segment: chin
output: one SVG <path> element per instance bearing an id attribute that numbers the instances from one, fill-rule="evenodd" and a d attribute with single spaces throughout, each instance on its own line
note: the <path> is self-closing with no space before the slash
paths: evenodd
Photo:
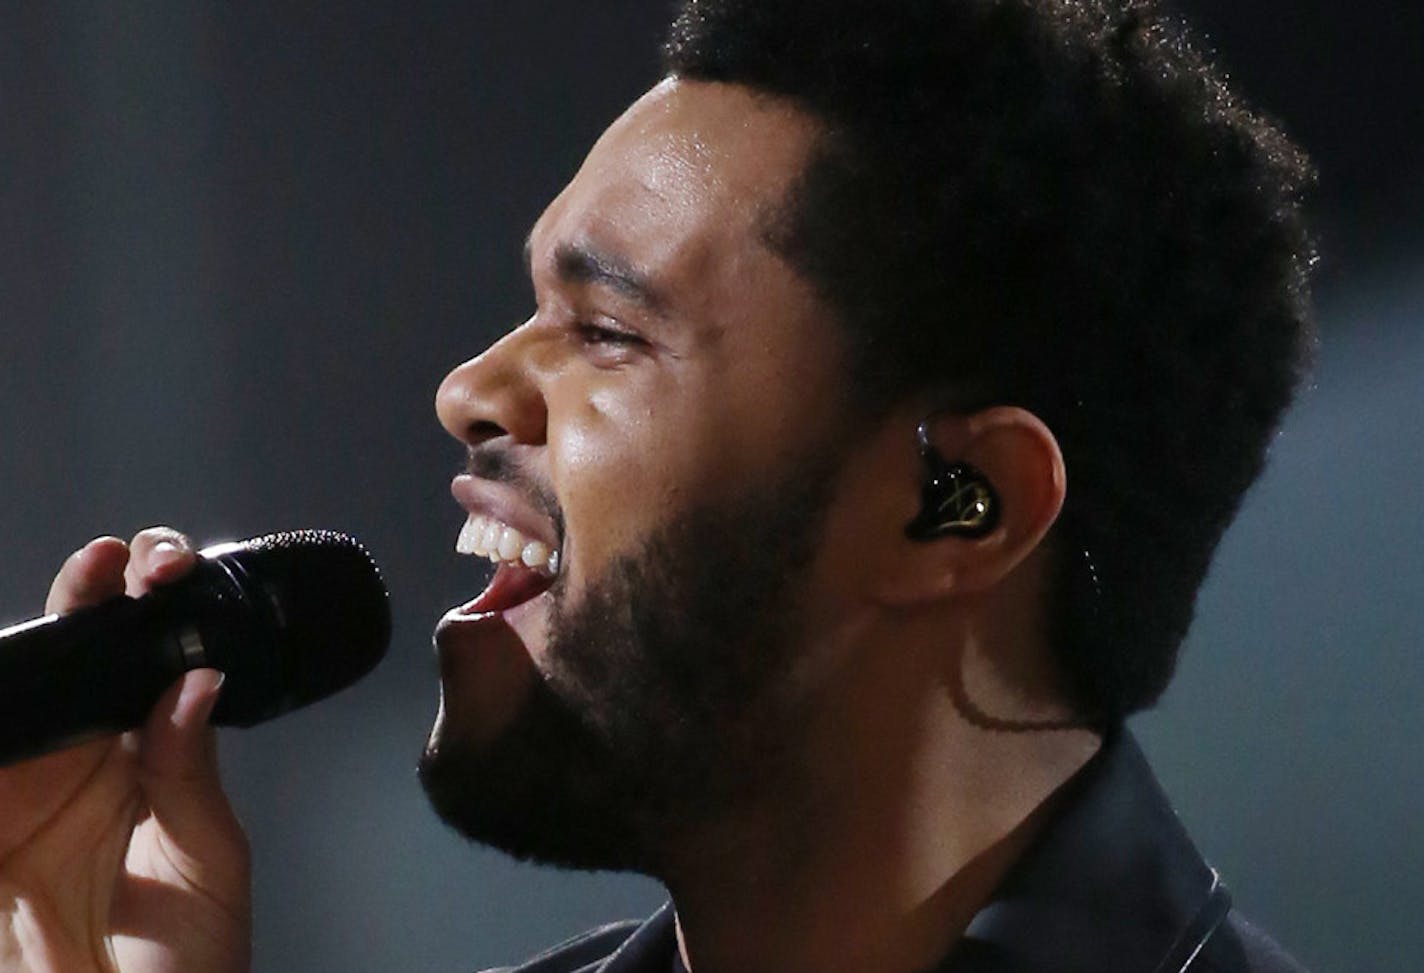
<path id="1" fill-rule="evenodd" d="M 502 851 L 519 860 L 565 868 L 595 871 L 650 871 L 651 863 L 632 797 L 640 791 L 619 781 L 624 776 L 610 764 L 607 753 L 594 742 L 589 730 L 543 683 L 530 695 L 517 719 L 491 740 L 478 742 L 457 734 L 443 706 L 420 762 L 417 775 L 438 817 L 467 839 Z"/>

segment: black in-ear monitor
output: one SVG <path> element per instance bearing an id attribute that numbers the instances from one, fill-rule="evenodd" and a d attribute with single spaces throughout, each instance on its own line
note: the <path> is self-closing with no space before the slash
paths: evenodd
<path id="1" fill-rule="evenodd" d="M 986 477 L 968 463 L 948 463 L 929 441 L 928 418 L 917 426 L 917 439 L 926 477 L 923 485 L 921 510 L 905 529 L 906 536 L 915 541 L 927 541 L 947 536 L 970 538 L 982 537 L 994 529 L 998 522 L 999 512 L 998 498 Z"/>

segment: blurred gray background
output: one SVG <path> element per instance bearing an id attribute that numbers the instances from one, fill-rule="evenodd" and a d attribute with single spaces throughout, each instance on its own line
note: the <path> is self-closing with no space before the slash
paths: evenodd
<path id="1" fill-rule="evenodd" d="M 470 596 L 473 571 L 450 552 L 461 517 L 445 491 L 460 454 L 438 429 L 429 403 L 442 374 L 524 315 L 528 302 L 519 256 L 523 234 L 605 124 L 656 77 L 655 44 L 667 11 L 664 2 L 244 2 L 58 2 L 0 5 L 0 622 L 38 614 L 54 567 L 88 537 L 170 522 L 207 541 L 289 527 L 328 526 L 356 532 L 385 564 L 397 616 L 393 654 L 371 679 L 339 699 L 258 729 L 223 736 L 226 778 L 256 846 L 258 970 L 461 970 L 513 960 L 592 923 L 649 912 L 662 893 L 646 880 L 537 871 L 461 843 L 428 812 L 411 770 L 436 703 L 428 631 L 445 607 Z M 1201 0 L 1187 5 L 1244 89 L 1314 151 L 1321 169 L 1323 351 L 1316 379 L 1292 414 L 1211 575 L 1178 680 L 1160 709 L 1134 722 L 1187 823 L 1247 909 L 1316 970 L 1407 970 L 1423 951 L 1424 809 L 1424 569 L 1420 455 L 1424 453 L 1424 123 L 1424 15 L 1417 3 Z"/>

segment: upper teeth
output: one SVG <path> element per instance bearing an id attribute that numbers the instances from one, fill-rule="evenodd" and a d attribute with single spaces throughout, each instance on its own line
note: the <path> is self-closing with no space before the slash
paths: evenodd
<path id="1" fill-rule="evenodd" d="M 471 513 L 460 532 L 455 547 L 457 553 L 481 555 L 496 563 L 500 561 L 518 563 L 551 576 L 557 575 L 560 557 L 559 552 L 540 541 L 528 539 L 519 531 L 493 518 Z"/>

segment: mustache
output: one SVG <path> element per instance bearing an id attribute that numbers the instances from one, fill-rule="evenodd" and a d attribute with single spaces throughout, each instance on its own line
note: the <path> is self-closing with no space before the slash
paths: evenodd
<path id="1" fill-rule="evenodd" d="M 514 489 L 537 510 L 548 517 L 553 523 L 558 542 L 562 545 L 565 533 L 565 524 L 560 505 L 549 486 L 525 470 L 507 448 L 492 443 L 467 448 L 463 472 L 474 477 L 502 483 Z"/>

